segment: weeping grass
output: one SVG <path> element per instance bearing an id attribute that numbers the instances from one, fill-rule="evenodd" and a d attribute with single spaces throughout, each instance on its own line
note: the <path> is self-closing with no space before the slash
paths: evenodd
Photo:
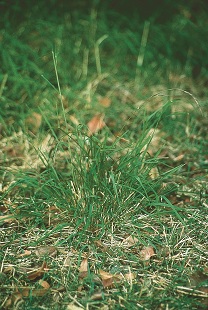
<path id="1" fill-rule="evenodd" d="M 202 80 L 198 87 L 192 78 L 191 41 L 189 50 L 182 49 L 179 38 L 182 25 L 187 39 L 190 35 L 189 28 L 174 21 L 165 28 L 148 22 L 144 23 L 133 20 L 129 23 L 122 15 L 113 26 L 109 17 L 93 10 L 87 15 L 66 14 L 60 19 L 53 13 L 47 21 L 39 17 L 36 23 L 26 20 L 14 31 L 8 23 L 1 32 L 1 47 L 2 71 L 0 75 L 1 112 L 0 143 L 2 151 L 0 159 L 1 207 L 1 280 L 0 303 L 2 308 L 37 309 L 42 308 L 65 309 L 72 304 L 80 308 L 93 309 L 206 309 L 206 230 L 207 188 L 206 131 L 207 105 Z M 87 124 L 96 115 L 104 115 L 105 127 L 90 135 Z M 43 264 L 48 267 L 40 276 L 51 288 L 44 293 L 38 278 L 32 281 L 28 275 Z M 100 270 L 121 278 L 112 287 L 104 285 L 99 274 Z M 155 254 L 147 261 L 142 260 L 141 251 L 150 246 Z M 80 280 L 80 265 L 86 257 L 88 261 L 88 271 Z M 177 44 L 180 45 L 183 62 L 176 56 Z M 55 256 L 48 252 L 48 246 L 55 250 Z M 37 254 L 41 247 L 47 251 L 42 255 Z M 171 41 L 166 40 L 171 28 Z M 130 245 L 128 237 L 136 241 Z M 193 62 L 200 62 L 197 55 Z M 22 256 L 26 250 L 31 253 Z M 30 291 L 23 294 L 25 288 Z"/>

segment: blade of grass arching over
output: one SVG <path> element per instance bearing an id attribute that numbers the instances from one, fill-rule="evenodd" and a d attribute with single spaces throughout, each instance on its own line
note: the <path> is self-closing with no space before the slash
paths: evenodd
<path id="1" fill-rule="evenodd" d="M 8 77 L 8 74 L 4 74 L 1 84 L 0 89 L 0 99 L 2 97 L 4 89 L 5 88 Z"/>
<path id="2" fill-rule="evenodd" d="M 101 66 L 100 54 L 99 47 L 104 40 L 108 38 L 108 35 L 104 35 L 96 41 L 94 49 L 95 49 L 95 57 L 97 72 L 97 73 L 99 77 L 102 73 Z"/>
<path id="3" fill-rule="evenodd" d="M 64 107 L 62 94 L 59 78 L 57 64 L 58 66 L 58 61 L 57 56 L 53 50 L 52 53 L 54 66 L 56 77 L 58 87 L 58 91 L 59 93 L 60 99 L 62 110 L 63 116 L 65 123 L 66 129 L 67 127 L 67 123 L 65 111 Z"/>
<path id="4" fill-rule="evenodd" d="M 183 89 L 177 88 L 171 88 L 173 89 L 168 89 L 168 91 L 172 91 L 176 90 L 188 95 L 189 96 L 192 98 L 196 105 L 199 109 L 202 114 L 203 112 L 201 106 L 199 102 L 195 96 L 191 93 Z"/>
<path id="5" fill-rule="evenodd" d="M 183 225 L 186 226 L 186 223 L 179 213 L 178 211 L 182 211 L 182 208 L 179 207 L 174 205 L 169 201 L 167 197 L 163 196 L 161 196 L 161 199 L 164 199 L 166 201 L 167 205 L 167 206 L 171 208 L 176 217 L 177 218 L 178 218 Z M 161 203 L 157 203 L 157 205 L 162 206 L 164 205 Z"/>
<path id="6" fill-rule="evenodd" d="M 119 197 L 117 189 L 116 181 L 115 180 L 114 175 L 111 171 L 110 176 L 110 178 L 112 182 L 114 191 L 115 193 L 116 199 L 119 207 L 120 204 Z"/>
<path id="7" fill-rule="evenodd" d="M 141 81 L 141 73 L 143 65 L 145 54 L 148 37 L 149 33 L 150 25 L 150 21 L 145 21 L 142 35 L 140 47 L 138 55 L 136 68 L 135 81 L 135 86 L 137 89 Z"/>

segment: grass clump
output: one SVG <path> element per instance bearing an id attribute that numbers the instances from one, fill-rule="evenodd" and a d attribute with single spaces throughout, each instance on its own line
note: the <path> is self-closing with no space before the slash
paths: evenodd
<path id="1" fill-rule="evenodd" d="M 0 181 L 1 185 L 0 212 L 1 235 L 0 304 L 3 309 L 49 309 L 73 309 L 73 305 L 81 309 L 205 309 L 207 296 L 206 235 L 207 187 L 206 122 L 207 112 L 204 82 L 198 88 L 191 76 L 191 64 L 186 64 L 187 72 L 175 56 L 170 42 L 166 47 L 169 56 L 169 66 L 164 60 L 154 77 L 150 77 L 162 58 L 163 52 L 156 46 L 151 50 L 149 46 L 154 30 L 162 33 L 157 44 L 162 43 L 166 35 L 165 30 L 148 22 L 139 25 L 140 40 L 138 42 L 135 30 L 136 22 L 126 27 L 127 20 L 121 16 L 114 28 L 106 16 L 93 11 L 87 16 L 77 19 L 76 15 L 65 14 L 61 20 L 54 14 L 46 21 L 40 18 L 35 25 L 24 21 L 13 34 L 8 23 L 2 33 L 1 42 L 10 46 L 9 54 L 2 49 L 2 82 L 0 90 L 2 106 L 0 134 L 1 156 Z M 168 26 L 176 30 L 174 21 Z M 178 72 L 184 72 L 183 78 Z"/>

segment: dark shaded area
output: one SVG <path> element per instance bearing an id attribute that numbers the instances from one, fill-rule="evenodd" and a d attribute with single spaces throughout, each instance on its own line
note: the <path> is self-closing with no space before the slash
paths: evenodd
<path id="1" fill-rule="evenodd" d="M 14 34 L 21 23 L 27 21 L 31 28 L 31 20 L 34 26 L 37 20 L 47 20 L 49 26 L 51 21 L 57 24 L 65 23 L 64 18 L 69 15 L 73 25 L 73 30 L 74 34 L 83 35 L 83 42 L 90 51 L 91 45 L 88 33 L 90 29 L 84 28 L 79 33 L 75 30 L 81 18 L 89 18 L 93 8 L 98 12 L 98 20 L 105 20 L 106 25 L 105 34 L 111 35 L 113 29 L 115 39 L 115 33 L 120 33 L 120 37 L 130 29 L 137 39 L 130 37 L 126 45 L 126 51 L 119 51 L 119 55 L 112 53 L 116 50 L 114 44 L 118 44 L 109 39 L 101 45 L 103 50 L 102 59 L 109 55 L 118 59 L 118 65 L 122 64 L 125 57 L 125 62 L 129 67 L 128 71 L 133 73 L 135 64 L 138 56 L 138 48 L 135 41 L 141 42 L 141 37 L 145 21 L 149 20 L 151 23 L 145 54 L 144 66 L 140 69 L 144 71 L 149 68 L 151 63 L 156 62 L 157 66 L 154 71 L 163 70 L 163 66 L 168 68 L 166 62 L 174 64 L 176 63 L 184 69 L 185 67 L 190 68 L 188 74 L 192 73 L 192 77 L 197 78 L 202 74 L 207 80 L 208 56 L 207 40 L 208 24 L 206 13 L 208 10 L 208 5 L 207 1 L 199 0 L 182 1 L 160 0 L 154 1 L 148 0 L 144 1 L 140 0 L 135 1 L 131 0 L 108 0 L 104 1 L 98 0 L 79 0 L 75 1 L 57 0 L 40 1 L 2 0 L 0 3 L 0 25 L 2 29 L 11 29 L 10 35 Z M 50 26 L 46 29 L 41 29 L 42 32 L 38 31 L 29 34 L 28 37 L 33 45 L 39 40 L 41 44 L 45 43 L 45 39 L 41 40 L 39 36 L 49 32 Z M 0 44 L 3 46 L 2 50 L 11 49 L 4 33 L 4 39 L 0 40 Z M 104 34 L 97 27 L 97 37 L 100 37 Z M 21 52 L 20 59 L 17 67 L 22 67 Z M 120 62 L 121 53 L 125 54 Z M 77 62 L 73 59 L 73 63 L 70 68 Z M 25 64 L 25 73 L 28 67 Z M 33 57 L 31 52 L 29 58 Z M 72 41 L 72 45 L 76 44 Z"/>
<path id="2" fill-rule="evenodd" d="M 189 17 L 193 22 L 197 23 L 198 18 L 198 14 L 208 11 L 208 2 L 203 0 L 176 1 L 166 0 L 159 0 L 155 1 L 149 0 L 144 1 L 142 0 L 108 0 L 104 1 L 96 0 L 81 0 L 73 1 L 59 0 L 37 1 L 33 0 L 29 1 L 11 0 L 5 1 L 0 1 L 0 8 L 1 14 L 13 23 L 18 22 L 29 15 L 34 17 L 37 14 L 45 15 L 50 13 L 54 16 L 55 15 L 59 16 L 67 12 L 78 11 L 86 13 L 93 8 L 107 12 L 112 11 L 117 12 L 131 18 L 136 15 L 142 20 L 150 19 L 160 23 L 165 23 L 170 21 L 174 16 L 182 11 L 189 16 Z M 6 19 L 1 19 L 1 23 L 6 21 Z"/>
<path id="3" fill-rule="evenodd" d="M 108 8 L 114 9 L 114 10 L 126 15 L 132 15 L 137 14 L 143 19 L 147 19 L 151 18 L 161 23 L 170 22 L 173 16 L 181 12 L 181 10 L 185 10 L 189 12 L 190 16 L 193 20 L 197 20 L 196 14 L 200 13 L 208 9 L 208 5 L 207 1 L 199 0 L 200 1 L 194 0 L 186 1 L 178 0 L 180 1 L 163 0 L 159 0 L 155 1 L 149 0 L 144 1 L 142 0 L 136 0 L 138 1 L 130 0 L 129 1 L 123 0 L 119 1 L 116 0 L 112 1 L 108 1 Z"/>

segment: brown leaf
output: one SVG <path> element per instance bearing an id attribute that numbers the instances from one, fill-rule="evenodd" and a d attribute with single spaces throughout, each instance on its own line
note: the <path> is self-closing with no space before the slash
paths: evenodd
<path id="1" fill-rule="evenodd" d="M 56 247 L 52 246 L 40 246 L 42 247 L 38 247 L 35 252 L 36 255 L 40 257 L 43 256 L 47 255 L 51 257 L 53 257 L 57 254 L 57 250 Z"/>
<path id="2" fill-rule="evenodd" d="M 79 272 L 79 278 L 82 279 L 86 277 L 87 277 L 88 273 L 88 262 L 87 258 L 84 258 L 80 265 Z"/>
<path id="3" fill-rule="evenodd" d="M 114 277 L 113 276 L 113 275 L 109 273 L 102 270 L 99 270 L 99 274 L 101 277 L 101 278 L 105 280 L 106 279 Z"/>
<path id="4" fill-rule="evenodd" d="M 3 272 L 7 274 L 8 273 L 12 274 L 14 271 L 14 267 L 13 266 L 9 266 L 5 268 L 4 267 Z"/>
<path id="5" fill-rule="evenodd" d="M 60 222 L 61 215 L 61 211 L 58 207 L 54 205 L 50 205 L 46 211 L 45 209 L 45 212 L 43 216 L 43 220 L 46 225 L 50 227 L 50 226 L 54 226 Z"/>
<path id="6" fill-rule="evenodd" d="M 95 240 L 95 242 L 94 242 L 97 247 L 101 249 L 101 251 L 105 253 L 106 252 L 110 255 L 114 254 L 113 253 L 110 249 L 99 240 Z"/>
<path id="7" fill-rule="evenodd" d="M 208 295 L 208 287 L 202 286 L 198 288 L 198 290 Z M 207 297 L 208 297 L 208 296 L 207 295 Z"/>
<path id="8" fill-rule="evenodd" d="M 40 281 L 38 282 L 40 286 L 41 286 L 45 289 L 49 289 L 50 288 L 50 284 L 46 281 L 41 279 L 42 280 L 38 280 Z"/>
<path id="9" fill-rule="evenodd" d="M 131 282 L 136 278 L 135 274 L 130 272 L 131 273 L 124 274 L 124 278 L 129 282 Z"/>
<path id="10" fill-rule="evenodd" d="M 19 301 L 21 300 L 23 296 L 22 295 L 20 292 L 17 292 L 13 293 L 9 299 L 7 301 L 5 306 L 7 307 L 12 305 L 16 305 L 18 302 Z"/>
<path id="11" fill-rule="evenodd" d="M 6 204 L 2 204 L 1 206 L 0 204 L 0 212 L 2 213 L 6 213 L 8 210 L 8 206 L 7 208 Z M 0 183 L 1 185 L 2 188 L 2 183 Z M 2 189 L 1 190 L 2 192 Z"/>
<path id="12" fill-rule="evenodd" d="M 154 180 L 155 179 L 156 179 L 160 176 L 159 173 L 158 168 L 157 167 L 153 167 L 150 171 L 149 174 L 150 178 Z"/>
<path id="13" fill-rule="evenodd" d="M 143 261 L 148 261 L 154 254 L 155 256 L 155 253 L 153 247 L 149 246 L 147 247 L 146 247 L 142 250 L 140 252 L 140 259 Z"/>
<path id="14" fill-rule="evenodd" d="M 7 214 L 9 215 L 4 215 L 0 216 L 0 223 L 1 221 L 5 223 L 10 223 L 16 220 L 14 215 L 12 214 Z"/>
<path id="15" fill-rule="evenodd" d="M 106 287 L 111 287 L 116 283 L 120 282 L 122 279 L 123 278 L 119 275 L 114 275 L 109 273 L 102 270 L 99 270 L 99 274 L 101 278 L 103 286 Z"/>
<path id="16" fill-rule="evenodd" d="M 94 294 L 93 294 L 90 299 L 93 300 L 99 300 L 103 299 L 103 292 L 99 292 Z"/>
<path id="17" fill-rule="evenodd" d="M 77 118 L 73 115 L 69 116 L 69 117 L 71 121 L 74 125 L 78 126 L 80 123 Z"/>
<path id="18" fill-rule="evenodd" d="M 28 297 L 30 293 L 31 289 L 29 288 L 23 288 L 25 289 L 21 290 L 21 293 L 23 297 Z"/>
<path id="19" fill-rule="evenodd" d="M 78 292 L 82 292 L 82 291 L 84 288 L 83 284 L 82 286 L 81 284 L 80 286 L 78 286 L 77 290 Z"/>
<path id="20" fill-rule="evenodd" d="M 66 310 L 82 310 L 85 308 L 82 308 L 73 304 L 74 303 L 71 303 L 67 305 Z"/>
<path id="21" fill-rule="evenodd" d="M 40 289 L 33 289 L 29 287 L 25 287 L 19 291 L 20 290 L 16 290 L 7 300 L 5 304 L 5 307 L 6 309 L 12 306 L 15 306 L 18 302 L 19 301 L 25 297 L 31 296 L 31 295 L 35 297 L 40 297 L 46 294 L 50 286 L 46 281 L 45 281 L 40 282 L 39 280 L 40 285 L 44 288 Z M 15 308 L 16 310 L 16 307 Z"/>
<path id="22" fill-rule="evenodd" d="M 0 271 L 0 287 L 2 283 L 3 284 L 4 284 L 7 278 L 7 275 L 5 273 Z"/>
<path id="23" fill-rule="evenodd" d="M 38 113 L 34 112 L 29 116 L 27 117 L 25 123 L 26 121 L 26 124 L 31 132 L 35 134 L 39 129 L 41 125 L 42 121 L 42 115 Z"/>
<path id="24" fill-rule="evenodd" d="M 181 161 L 184 157 L 186 155 L 183 154 L 181 154 L 179 155 L 173 159 L 175 162 Z"/>
<path id="25" fill-rule="evenodd" d="M 51 290 L 54 292 L 64 292 L 66 290 L 64 286 L 58 286 L 60 287 L 55 287 L 57 288 Z"/>
<path id="26" fill-rule="evenodd" d="M 72 262 L 72 257 L 68 256 L 67 256 L 64 261 L 63 266 L 67 267 L 71 266 Z"/>
<path id="27" fill-rule="evenodd" d="M 113 277 L 110 278 L 101 280 L 103 281 L 102 282 L 104 288 L 109 287 L 113 287 L 114 281 L 113 282 Z"/>
<path id="28" fill-rule="evenodd" d="M 99 99 L 99 103 L 103 106 L 107 108 L 108 107 L 111 105 L 111 99 L 107 97 L 103 97 Z"/>
<path id="29" fill-rule="evenodd" d="M 94 116 L 88 123 L 89 132 L 88 135 L 90 136 L 102 129 L 106 124 L 105 123 L 103 120 L 104 119 L 104 115 L 102 114 L 101 114 Z"/>
<path id="30" fill-rule="evenodd" d="M 158 247 L 157 251 L 157 255 L 163 258 L 168 257 L 166 256 L 170 255 L 170 251 L 169 247 L 165 246 L 163 247 Z"/>
<path id="31" fill-rule="evenodd" d="M 136 237 L 129 235 L 131 236 L 129 236 L 125 239 L 123 241 L 127 247 L 131 247 L 135 245 L 137 242 L 138 244 L 138 239 Z"/>
<path id="32" fill-rule="evenodd" d="M 41 289 L 35 289 L 31 291 L 32 296 L 37 297 L 41 297 L 45 295 L 48 291 L 48 289 L 43 289 L 45 288 Z"/>
<path id="33" fill-rule="evenodd" d="M 11 307 L 12 305 L 12 299 L 10 296 L 6 301 L 4 305 L 5 309 L 7 309 Z"/>
<path id="34" fill-rule="evenodd" d="M 28 275 L 28 279 L 30 280 L 34 280 L 43 276 L 43 275 L 46 271 L 47 270 L 47 266 L 45 262 L 43 262 L 42 266 L 36 270 L 32 272 L 29 274 Z"/>
<path id="35" fill-rule="evenodd" d="M 27 250 L 25 250 L 24 253 L 19 254 L 18 256 L 21 257 L 27 256 L 31 255 L 31 251 Z"/>
<path id="36" fill-rule="evenodd" d="M 208 294 L 208 288 L 205 283 L 207 283 L 208 279 L 208 275 L 204 274 L 206 273 L 199 270 L 190 275 L 189 280 L 189 284 L 192 288 L 193 287 L 197 288 L 197 290 L 201 291 L 207 294 Z"/>
<path id="37" fill-rule="evenodd" d="M 64 108 L 67 109 L 69 105 L 69 101 L 68 101 L 67 97 L 62 94 L 63 95 L 58 94 L 59 99 L 60 99 L 63 104 Z"/>
<path id="38" fill-rule="evenodd" d="M 124 134 L 121 132 L 115 132 L 114 135 L 118 140 L 119 138 L 119 142 L 125 143 L 129 143 L 129 140 L 128 140 L 121 136 Z M 110 126 L 108 127 L 114 127 L 112 126 L 108 125 Z"/>

